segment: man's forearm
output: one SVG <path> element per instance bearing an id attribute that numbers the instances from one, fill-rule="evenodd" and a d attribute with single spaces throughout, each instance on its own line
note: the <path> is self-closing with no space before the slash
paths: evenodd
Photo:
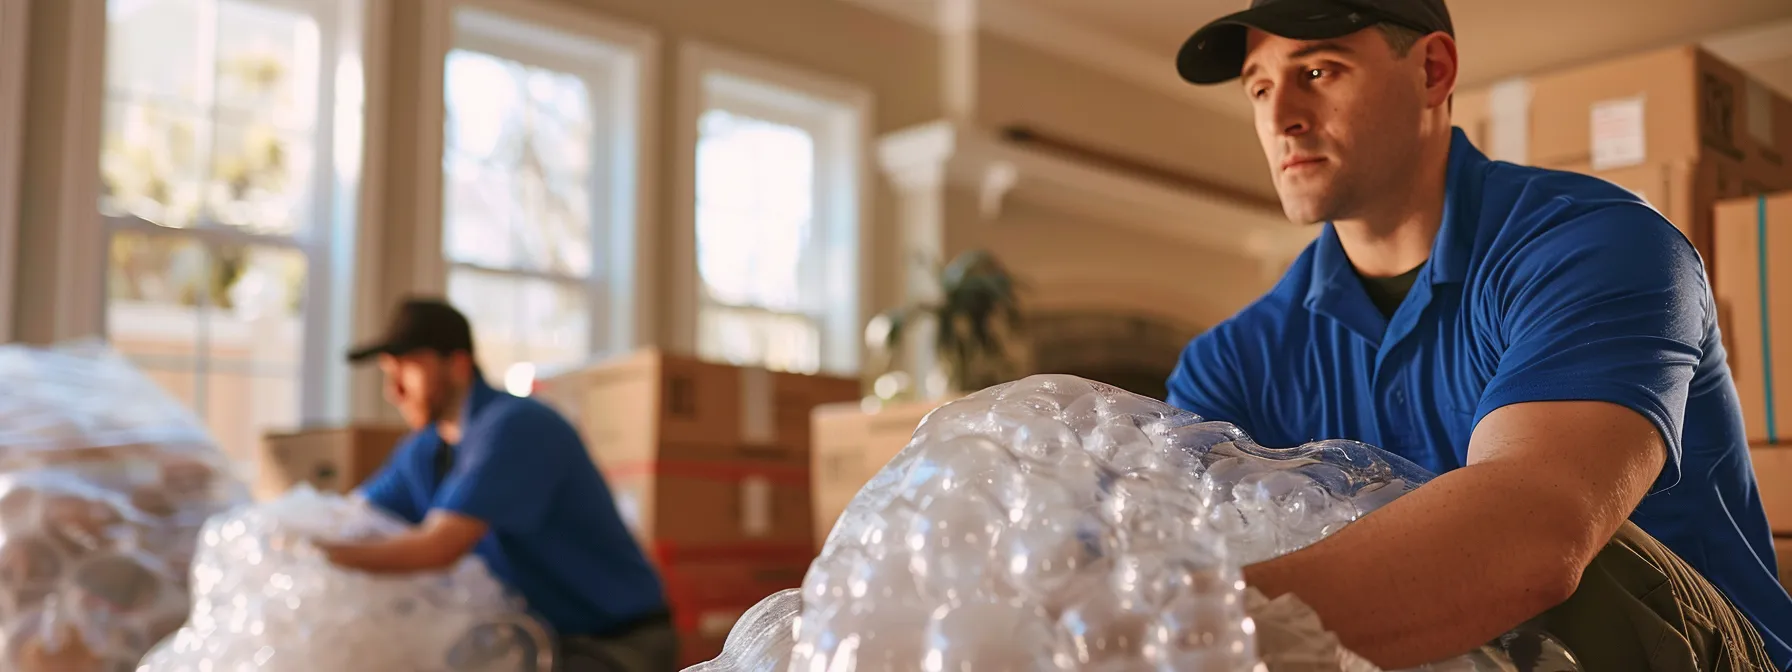
<path id="1" fill-rule="evenodd" d="M 452 564 L 455 559 L 428 542 L 424 537 L 413 532 L 408 532 L 390 537 L 371 541 L 342 543 L 316 542 L 333 564 L 372 573 L 406 573 L 441 569 Z"/>
<path id="2" fill-rule="evenodd" d="M 1245 568 L 1245 580 L 1270 597 L 1292 592 L 1313 608 L 1344 645 L 1389 670 L 1409 667 L 1464 653 L 1568 598 L 1578 583 L 1580 573 L 1600 547 L 1589 539 L 1578 499 L 1551 495 L 1560 489 L 1538 486 L 1539 474 L 1513 465 L 1494 463 L 1467 467 L 1443 475 L 1305 550 Z"/>

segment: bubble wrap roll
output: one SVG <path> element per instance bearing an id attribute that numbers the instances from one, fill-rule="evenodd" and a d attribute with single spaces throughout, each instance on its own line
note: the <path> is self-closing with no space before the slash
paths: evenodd
<path id="1" fill-rule="evenodd" d="M 173 672 L 250 669 L 262 671 L 375 670 L 546 672 L 552 668 L 552 647 L 546 629 L 524 612 L 521 602 L 506 593 L 475 556 L 466 557 L 447 571 L 407 575 L 379 576 L 333 567 L 310 540 L 351 540 L 375 538 L 403 531 L 407 526 L 357 499 L 326 495 L 301 487 L 274 501 L 241 508 L 207 522 L 193 567 L 192 612 L 186 625 L 143 658 L 140 672 Z"/>
<path id="2" fill-rule="evenodd" d="M 1294 620 L 1263 642 L 1249 613 L 1239 567 L 1304 548 L 1425 482 L 1432 476 L 1401 458 L 1356 441 L 1321 441 L 1286 450 L 1260 447 L 1235 426 L 1203 419 L 1153 400 L 1079 378 L 1049 374 L 993 387 L 933 410 L 918 426 L 912 441 L 850 501 L 799 590 L 770 596 L 737 622 L 720 657 L 692 669 L 702 672 L 1061 670 L 1168 670 L 1206 672 L 1254 672 L 1292 660 L 1344 668 L 1363 663 L 1347 651 L 1301 658 L 1299 648 L 1327 643 L 1302 641 L 1302 631 L 1323 639 L 1323 630 Z M 1430 669 L 1514 670 L 1498 643 Z"/>

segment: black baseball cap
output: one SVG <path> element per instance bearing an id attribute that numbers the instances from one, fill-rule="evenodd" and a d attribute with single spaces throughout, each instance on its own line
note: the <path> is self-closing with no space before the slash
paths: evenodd
<path id="1" fill-rule="evenodd" d="M 444 354 L 460 351 L 473 353 L 473 341 L 470 325 L 465 316 L 445 301 L 434 298 L 411 298 L 402 302 L 394 312 L 385 332 L 377 342 L 363 345 L 347 353 L 349 362 L 358 363 L 380 355 L 400 355 L 426 350 Z"/>
<path id="2" fill-rule="evenodd" d="M 1394 24 L 1426 34 L 1443 32 L 1454 36 L 1453 26 L 1444 0 L 1252 0 L 1250 8 L 1215 20 L 1198 30 L 1184 43 L 1177 57 L 1177 68 L 1183 79 L 1196 84 L 1215 84 L 1238 78 L 1244 64 L 1248 29 L 1255 28 L 1277 36 L 1299 40 L 1321 40 L 1341 37 L 1378 24 Z"/>

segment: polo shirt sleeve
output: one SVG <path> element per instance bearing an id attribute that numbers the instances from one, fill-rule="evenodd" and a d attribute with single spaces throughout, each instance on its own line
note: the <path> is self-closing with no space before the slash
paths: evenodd
<path id="1" fill-rule="evenodd" d="M 1231 322 L 1226 322 L 1194 338 L 1185 348 L 1167 384 L 1168 394 L 1166 402 L 1173 407 L 1200 415 L 1203 419 L 1224 421 L 1243 426 L 1248 426 L 1245 403 L 1246 395 L 1238 361 L 1232 351 L 1235 328 Z"/>
<path id="2" fill-rule="evenodd" d="M 513 408 L 492 419 L 490 424 L 468 433 L 456 449 L 457 466 L 453 476 L 445 482 L 435 502 L 435 507 L 480 520 L 495 530 L 513 533 L 528 533 L 537 529 L 547 512 L 562 477 L 572 466 L 561 456 L 569 449 L 569 439 L 556 430 L 565 423 L 555 423 L 526 408 Z"/>
<path id="3" fill-rule="evenodd" d="M 1512 252 L 1489 286 L 1495 291 L 1485 306 L 1501 315 L 1492 320 L 1505 347 L 1494 374 L 1479 400 L 1474 421 L 1501 407 L 1524 402 L 1587 400 L 1608 402 L 1629 408 L 1651 421 L 1664 439 L 1669 457 L 1651 492 L 1671 487 L 1679 478 L 1683 423 L 1690 382 L 1702 357 L 1707 324 L 1713 308 L 1701 261 L 1689 242 L 1655 211 L 1639 204 L 1603 207 L 1539 231 L 1535 237 Z"/>
<path id="4" fill-rule="evenodd" d="M 376 507 L 413 524 L 419 524 L 423 513 L 417 510 L 417 499 L 409 483 L 407 466 L 414 457 L 414 446 L 419 442 L 418 433 L 413 433 L 403 439 L 384 465 L 359 488 L 363 497 Z"/>

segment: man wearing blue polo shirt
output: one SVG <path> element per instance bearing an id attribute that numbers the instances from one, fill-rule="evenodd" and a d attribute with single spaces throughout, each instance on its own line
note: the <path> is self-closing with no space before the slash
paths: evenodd
<path id="1" fill-rule="evenodd" d="M 535 400 L 513 396 L 488 386 L 474 362 L 471 331 L 465 316 L 442 301 L 415 298 L 401 304 L 382 340 L 349 353 L 353 363 L 376 358 L 385 378 L 385 394 L 415 431 L 398 446 L 387 464 L 360 489 L 369 501 L 416 526 L 405 534 L 367 542 L 322 545 L 332 563 L 377 574 L 419 572 L 448 568 L 470 552 L 477 554 L 496 577 L 526 600 L 530 609 L 556 631 L 561 671 L 658 672 L 675 669 L 677 648 L 660 581 L 620 518 L 606 485 L 573 427 L 553 410 Z"/>
<path id="2" fill-rule="evenodd" d="M 1178 56 L 1179 73 L 1198 85 L 1236 80 L 1255 110 L 1255 122 L 1285 213 L 1294 222 L 1322 223 L 1319 235 L 1269 293 L 1190 343 L 1168 384 L 1170 404 L 1238 425 L 1268 446 L 1291 446 L 1315 439 L 1348 437 L 1382 447 L 1441 474 L 1436 480 L 1308 549 L 1245 569 L 1246 580 L 1270 595 L 1297 593 L 1353 648 L 1389 670 L 1459 654 L 1534 616 L 1571 611 L 1625 633 L 1641 622 L 1621 606 L 1573 604 L 1601 585 L 1617 588 L 1629 605 L 1670 607 L 1649 612 L 1672 633 L 1636 637 L 1639 669 L 1673 669 L 1663 641 L 1700 653 L 1691 669 L 1755 669 L 1747 660 L 1764 649 L 1778 670 L 1792 665 L 1792 600 L 1776 581 L 1775 561 L 1701 258 L 1671 223 L 1631 193 L 1596 178 L 1488 161 L 1449 120 L 1459 58 L 1443 0 L 1253 0 L 1251 8 L 1209 23 L 1189 39 Z M 1608 656 L 1598 641 L 1583 639 L 1586 657 Z M 1626 518 L 1679 554 L 1661 553 Z"/>

